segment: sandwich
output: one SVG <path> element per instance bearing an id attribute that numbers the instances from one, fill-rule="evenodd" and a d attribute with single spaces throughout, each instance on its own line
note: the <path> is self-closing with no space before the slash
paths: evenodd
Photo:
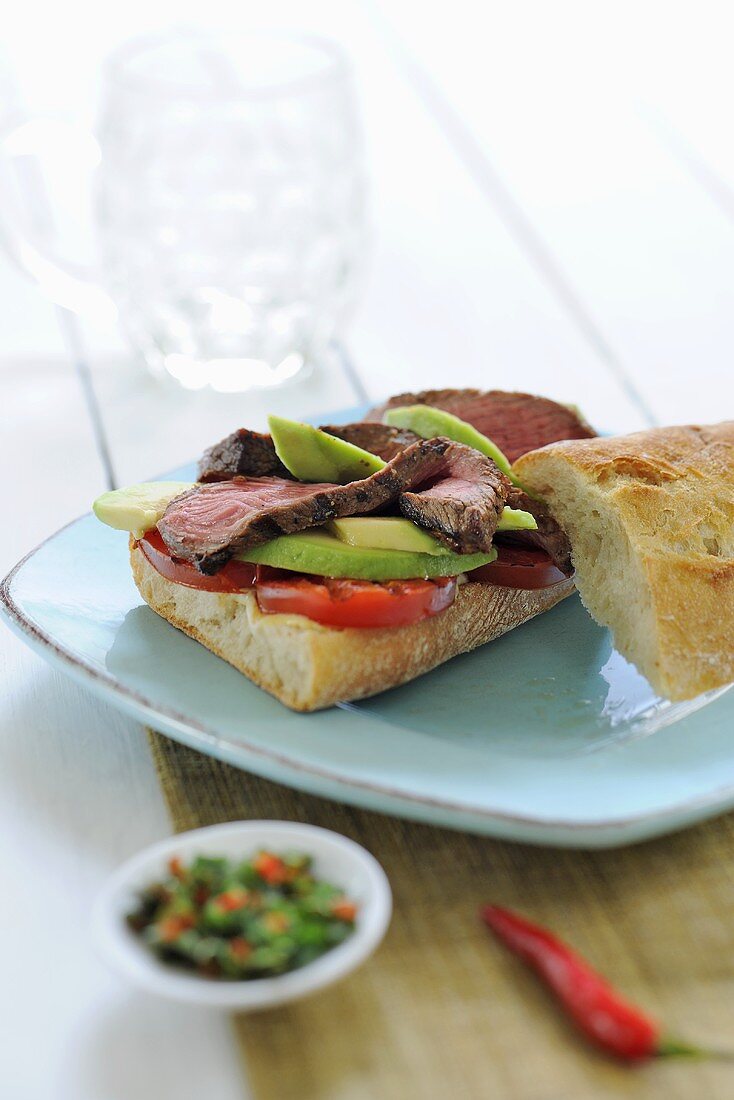
<path id="1" fill-rule="evenodd" d="M 528 490 L 542 497 L 571 541 L 576 583 L 582 600 L 596 621 L 611 628 L 616 648 L 639 669 L 659 694 L 673 700 L 686 700 L 734 681 L 734 420 L 715 425 L 659 428 L 622 436 L 557 443 L 519 457 L 513 468 Z"/>
<path id="2" fill-rule="evenodd" d="M 678 699 L 732 679 L 730 636 L 723 627 L 707 635 L 703 617 L 696 627 L 701 658 L 680 675 L 681 656 L 661 626 L 673 604 L 655 601 L 665 582 L 657 580 L 649 593 L 640 578 L 647 568 L 641 529 L 635 532 L 616 477 L 659 488 L 658 515 L 683 513 L 685 496 L 704 486 L 709 504 L 731 494 L 731 442 L 722 428 L 729 482 L 714 471 L 711 457 L 675 458 L 676 433 L 704 429 L 668 429 L 657 442 L 649 436 L 600 440 L 576 409 L 528 394 L 460 389 L 399 394 L 352 424 L 317 427 L 270 416 L 269 435 L 241 428 L 210 448 L 199 461 L 197 483 L 153 482 L 105 493 L 93 507 L 101 521 L 129 533 L 132 574 L 141 596 L 153 610 L 294 710 L 311 711 L 369 696 L 411 680 L 455 656 L 489 642 L 565 599 L 578 587 L 592 614 L 613 630 L 618 645 L 662 691 Z M 707 531 L 712 512 L 700 505 L 701 538 L 719 540 L 719 573 L 693 570 L 699 584 L 720 587 L 728 553 L 722 517 Z M 693 543 L 679 549 L 679 568 L 692 570 Z M 634 587 L 624 576 L 636 553 Z M 594 551 L 596 538 L 610 541 L 601 554 Z M 603 509 L 591 488 L 592 479 L 605 500 Z M 662 561 L 668 532 L 659 530 Z M 684 608 L 681 623 L 691 622 L 691 608 Z M 680 531 L 670 524 L 670 538 L 680 540 Z"/>

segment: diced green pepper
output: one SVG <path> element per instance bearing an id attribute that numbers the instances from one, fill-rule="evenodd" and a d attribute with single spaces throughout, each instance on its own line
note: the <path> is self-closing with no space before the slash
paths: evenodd
<path id="1" fill-rule="evenodd" d="M 355 907 L 337 886 L 315 879 L 311 873 L 312 859 L 300 852 L 275 853 L 263 850 L 250 859 L 239 863 L 221 857 L 199 856 L 186 866 L 176 856 L 169 862 L 167 879 L 150 885 L 140 893 L 137 907 L 126 917 L 129 928 L 164 961 L 217 978 L 240 980 L 279 974 L 308 964 L 352 934 Z"/>

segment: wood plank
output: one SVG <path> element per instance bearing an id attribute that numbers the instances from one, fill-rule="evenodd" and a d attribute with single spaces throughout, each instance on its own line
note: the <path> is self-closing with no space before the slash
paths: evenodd
<path id="1" fill-rule="evenodd" d="M 609 39 L 590 8 L 534 8 L 532 36 L 527 33 L 524 7 L 495 9 L 492 33 L 446 36 L 444 24 L 435 10 L 416 23 L 410 3 L 399 2 L 381 7 L 405 44 L 474 133 L 484 153 L 538 231 L 617 356 L 662 420 L 721 418 L 721 392 L 731 393 L 730 351 L 734 334 L 734 226 L 655 137 L 636 109 L 641 57 L 648 58 L 648 86 L 654 81 L 661 53 L 671 63 L 666 39 L 658 33 L 652 50 L 649 34 L 638 57 L 638 6 L 621 5 Z M 459 25 L 474 27 L 472 4 L 460 0 L 452 15 Z M 687 86 L 706 65 L 705 50 L 693 66 Z M 692 28 L 698 15 L 688 8 L 687 25 Z M 595 387 L 598 375 L 589 375 L 587 387 Z"/>
<path id="2" fill-rule="evenodd" d="M 3 574 L 26 552 L 56 529 L 88 509 L 90 502 L 104 487 L 103 472 L 95 451 L 92 434 L 74 369 L 65 356 L 21 359 L 0 355 L 0 384 L 4 398 L 0 406 L 0 464 L 13 476 L 6 478 L 6 492 L 10 494 L 11 513 L 19 517 L 19 522 L 5 524 L 0 552 L 0 570 Z M 10 291 L 7 302 L 15 301 Z"/>
<path id="3" fill-rule="evenodd" d="M 65 357 L 65 350 L 58 328 L 53 306 L 41 297 L 36 286 L 22 275 L 19 271 L 4 255 L 0 255 L 0 299 L 3 303 L 3 323 L 0 338 L 0 358 L 11 359 L 17 371 L 22 372 L 27 361 Z"/>
<path id="4" fill-rule="evenodd" d="M 695 10 L 685 5 L 666 5 L 665 10 L 665 31 L 661 36 L 660 5 L 636 5 L 634 42 L 627 45 L 627 55 L 632 67 L 636 102 L 640 115 L 667 149 L 684 164 L 711 198 L 731 218 L 734 205 L 734 146 L 731 140 L 731 107 L 734 85 L 730 46 L 731 12 L 729 5 L 715 1 L 698 4 Z"/>
<path id="5" fill-rule="evenodd" d="M 0 665 L 4 689 L 0 693 L 0 858 L 6 902 L 0 910 L 0 985 L 13 993 L 0 1016 L 0 1056 L 4 1096 L 35 1098 L 65 1095 L 78 1100 L 94 1100 L 114 1094 L 158 1100 L 169 1086 L 183 1096 L 194 1081 L 226 1100 L 241 1096 L 240 1077 L 226 1024 L 205 1012 L 187 1012 L 128 991 L 123 981 L 110 975 L 91 949 L 88 932 L 89 906 L 104 877 L 125 857 L 170 831 L 142 728 L 48 667 L 3 626 L 0 630 Z M 66 358 L 22 359 L 0 358 L 0 463 L 9 472 L 5 492 L 13 522 L 4 524 L 0 572 L 56 528 L 87 509 L 90 501 L 105 485 L 76 375 Z M 12 282 L 5 306 L 12 311 Z M 63 577 L 59 577 L 59 598 L 63 600 Z"/>
<path id="6" fill-rule="evenodd" d="M 614 427 L 641 426 L 640 413 L 620 390 L 510 234 L 405 79 L 399 63 L 385 46 L 382 34 L 356 1 L 316 0 L 306 10 L 295 0 L 289 0 L 257 16 L 250 9 L 229 13 L 234 26 L 279 25 L 326 33 L 344 43 L 354 60 L 364 116 L 370 173 L 373 179 L 371 220 L 374 228 L 366 290 L 348 339 L 371 394 L 375 397 L 404 388 L 445 384 L 448 377 L 462 383 L 538 390 L 568 401 L 582 399 L 590 418 Z M 93 78 L 98 56 L 131 27 L 140 32 L 157 25 L 167 10 L 180 20 L 180 6 L 167 2 L 154 11 L 138 0 L 116 13 L 113 21 L 85 17 L 85 45 L 73 33 L 75 0 L 69 18 L 53 22 L 58 50 L 31 59 L 23 28 L 29 17 L 20 11 L 19 25 L 10 29 L 9 53 L 19 56 L 17 67 L 36 74 L 35 103 L 53 92 L 54 104 L 86 118 L 93 91 Z M 121 404 L 121 443 L 136 433 L 137 413 L 149 409 L 151 423 L 160 422 L 157 410 L 165 404 L 145 389 L 146 403 Z M 136 453 L 142 458 L 126 460 L 124 477 L 148 475 L 163 464 L 154 449 L 142 453 L 139 429 Z M 116 335 L 87 327 L 94 364 L 102 352 L 121 347 Z M 290 402 L 283 398 L 285 410 L 296 414 L 305 401 L 295 389 Z M 110 405 L 106 420 L 111 435 L 116 432 L 115 411 Z M 167 451 L 178 458 L 174 423 Z M 117 383 L 98 382 L 117 399 Z M 220 431 L 220 421 L 214 415 L 210 437 Z M 195 432 L 195 416 L 181 423 Z M 73 73 L 69 73 L 69 55 L 74 57 Z M 206 402 L 199 402 L 207 419 Z"/>

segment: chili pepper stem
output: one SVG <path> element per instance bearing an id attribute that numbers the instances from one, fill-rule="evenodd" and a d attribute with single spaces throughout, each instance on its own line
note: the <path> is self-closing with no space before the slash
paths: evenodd
<path id="1" fill-rule="evenodd" d="M 707 1060 L 734 1061 L 734 1049 L 721 1049 L 702 1047 L 671 1037 L 663 1037 L 658 1043 L 655 1053 L 656 1057 L 668 1058 L 666 1057 L 688 1058 L 695 1060 Z"/>

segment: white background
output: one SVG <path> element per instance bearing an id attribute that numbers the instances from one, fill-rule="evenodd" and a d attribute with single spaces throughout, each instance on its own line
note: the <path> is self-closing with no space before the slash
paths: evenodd
<path id="1" fill-rule="evenodd" d="M 729 4 L 420 3 L 392 0 L 259 4 L 210 1 L 205 7 L 210 25 L 281 25 L 328 33 L 347 46 L 356 68 L 368 142 L 374 232 L 369 283 L 348 340 L 358 386 L 336 366 L 266 400 L 175 392 L 151 382 L 108 322 L 62 314 L 0 257 L 0 456 L 10 499 L 0 552 L 1 572 L 46 535 L 87 507 L 106 482 L 105 449 L 118 484 L 148 476 L 185 460 L 238 424 L 260 425 L 268 408 L 304 415 L 421 384 L 468 384 L 529 389 L 579 403 L 595 425 L 628 430 L 651 422 L 717 419 L 734 414 L 734 82 Z M 0 914 L 0 1094 L 16 1100 L 163 1100 L 206 1094 L 220 1100 L 243 1095 L 243 1083 L 226 1018 L 149 1001 L 110 977 L 89 951 L 85 931 L 89 901 L 115 863 L 170 830 L 141 729 L 51 671 L 3 629 L 0 635 L 0 854 L 4 899 Z M 201 24 L 201 4 L 147 0 L 108 6 L 72 0 L 64 4 L 24 3 L 4 18 L 0 79 L 0 117 L 9 125 L 25 113 L 46 112 L 92 126 L 102 57 L 123 38 L 171 26 Z M 80 256 L 90 249 L 72 157 L 64 157 L 50 177 L 64 246 Z"/>

